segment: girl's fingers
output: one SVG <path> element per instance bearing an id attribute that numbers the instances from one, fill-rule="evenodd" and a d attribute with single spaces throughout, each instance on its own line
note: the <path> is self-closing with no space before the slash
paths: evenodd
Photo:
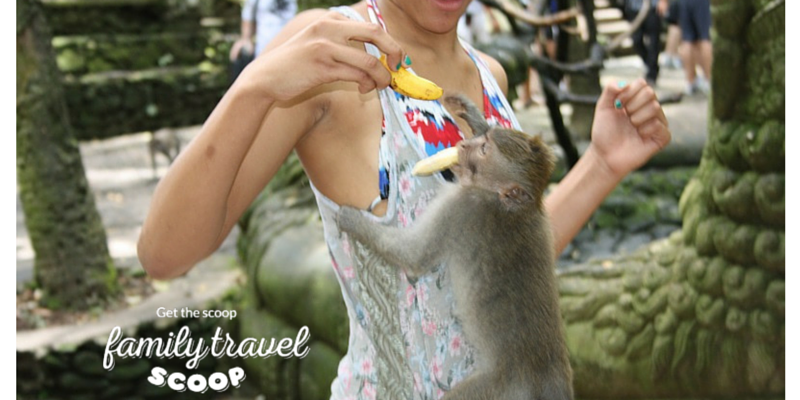
<path id="1" fill-rule="evenodd" d="M 332 12 L 331 18 L 319 21 L 314 28 L 318 37 L 323 38 L 327 38 L 339 43 L 346 44 L 353 40 L 372 44 L 378 47 L 379 50 L 387 56 L 387 63 L 393 70 L 397 70 L 404 58 L 403 51 L 399 45 L 380 25 L 366 22 L 360 22 L 351 20 L 336 12 Z"/>
<path id="2" fill-rule="evenodd" d="M 650 119 L 641 125 L 638 130 L 640 134 L 643 138 L 652 138 L 654 139 L 659 137 L 661 132 L 666 128 L 661 121 L 657 119 Z"/>
<path id="3" fill-rule="evenodd" d="M 383 29 L 381 25 L 363 22 L 357 22 L 355 23 L 346 23 L 342 24 L 342 34 L 349 40 L 353 40 L 370 43 L 376 46 L 387 58 L 387 64 L 392 70 L 396 71 L 404 60 L 404 54 L 399 44 L 387 33 Z"/>
<path id="4" fill-rule="evenodd" d="M 650 100 L 650 101 L 640 106 L 637 110 L 632 113 L 629 113 L 631 124 L 638 128 L 651 119 L 658 120 L 663 123 L 665 122 L 660 118 L 661 114 L 661 105 L 655 100 Z"/>
<path id="5" fill-rule="evenodd" d="M 385 68 L 377 58 L 372 55 L 361 50 L 358 50 L 348 46 L 337 46 L 333 51 L 332 57 L 337 63 L 346 65 L 353 68 L 360 70 L 367 74 L 377 88 L 383 88 L 387 86 L 391 83 L 391 75 Z"/>
<path id="6" fill-rule="evenodd" d="M 345 81 L 357 83 L 361 93 L 366 93 L 376 88 L 377 86 L 374 80 L 367 73 L 360 69 L 350 66 L 352 65 L 336 62 L 331 68 L 331 81 Z"/>
<path id="7" fill-rule="evenodd" d="M 644 90 L 649 90 L 652 94 L 652 90 L 646 83 L 643 79 L 638 79 L 623 87 L 616 97 L 616 98 L 621 104 L 621 106 L 627 109 L 631 101 Z"/>

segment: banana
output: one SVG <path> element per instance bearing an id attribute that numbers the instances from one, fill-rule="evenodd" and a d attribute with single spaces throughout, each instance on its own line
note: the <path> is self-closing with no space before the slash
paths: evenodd
<path id="1" fill-rule="evenodd" d="M 417 162 L 412 170 L 412 175 L 417 176 L 426 176 L 446 169 L 458 163 L 458 147 L 451 147 L 440 151 L 432 156 L 428 157 Z"/>
<path id="2" fill-rule="evenodd" d="M 386 61 L 386 55 L 381 55 L 380 61 L 391 74 L 391 87 L 400 94 L 417 99 L 424 100 L 435 100 L 439 98 L 443 95 L 443 89 L 434 83 L 428 80 L 418 76 L 409 71 L 403 66 L 402 66 L 395 72 L 390 69 Z"/>

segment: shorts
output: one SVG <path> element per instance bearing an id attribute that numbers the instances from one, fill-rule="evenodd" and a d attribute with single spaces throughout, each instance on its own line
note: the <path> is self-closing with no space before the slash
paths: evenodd
<path id="1" fill-rule="evenodd" d="M 668 25 L 679 25 L 679 1 L 671 1 L 666 15 L 665 20 Z"/>
<path id="2" fill-rule="evenodd" d="M 686 42 L 706 41 L 710 39 L 711 16 L 709 0 L 679 0 L 679 15 L 678 20 L 681 30 L 682 40 Z"/>

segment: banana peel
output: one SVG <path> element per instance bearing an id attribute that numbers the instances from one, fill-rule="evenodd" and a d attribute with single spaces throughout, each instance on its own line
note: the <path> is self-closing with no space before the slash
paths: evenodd
<path id="1" fill-rule="evenodd" d="M 403 65 L 396 71 L 391 70 L 386 61 L 386 56 L 381 54 L 380 61 L 391 74 L 391 82 L 390 86 L 397 92 L 409 97 L 421 100 L 435 100 L 440 98 L 443 94 L 443 89 L 431 81 L 418 76 L 409 71 Z"/>
<path id="2" fill-rule="evenodd" d="M 417 176 L 427 176 L 446 169 L 458 163 L 458 147 L 450 147 L 439 152 L 416 163 L 412 170 L 412 175 Z"/>

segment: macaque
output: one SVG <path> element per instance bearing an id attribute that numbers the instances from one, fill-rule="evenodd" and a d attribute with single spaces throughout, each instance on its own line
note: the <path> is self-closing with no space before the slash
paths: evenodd
<path id="1" fill-rule="evenodd" d="M 451 168 L 459 183 L 446 183 L 426 212 L 407 229 L 392 227 L 369 221 L 363 212 L 351 207 L 342 207 L 337 216 L 340 229 L 385 259 L 386 263 L 401 268 L 411 280 L 444 263 L 452 281 L 457 316 L 463 325 L 466 337 L 478 353 L 478 366 L 474 374 L 453 387 L 443 399 L 564 400 L 573 398 L 572 375 L 558 301 L 552 233 L 543 204 L 543 195 L 554 167 L 554 157 L 542 139 L 512 130 L 488 126 L 481 113 L 465 96 L 451 96 L 445 100 L 470 126 L 474 137 L 458 143 L 458 163 Z"/>
<path id="2" fill-rule="evenodd" d="M 180 139 L 175 131 L 171 129 L 161 129 L 154 132 L 150 132 L 150 139 L 148 145 L 153 173 L 153 177 L 157 179 L 156 155 L 160 154 L 166 157 L 170 166 L 180 152 L 181 146 Z"/>

